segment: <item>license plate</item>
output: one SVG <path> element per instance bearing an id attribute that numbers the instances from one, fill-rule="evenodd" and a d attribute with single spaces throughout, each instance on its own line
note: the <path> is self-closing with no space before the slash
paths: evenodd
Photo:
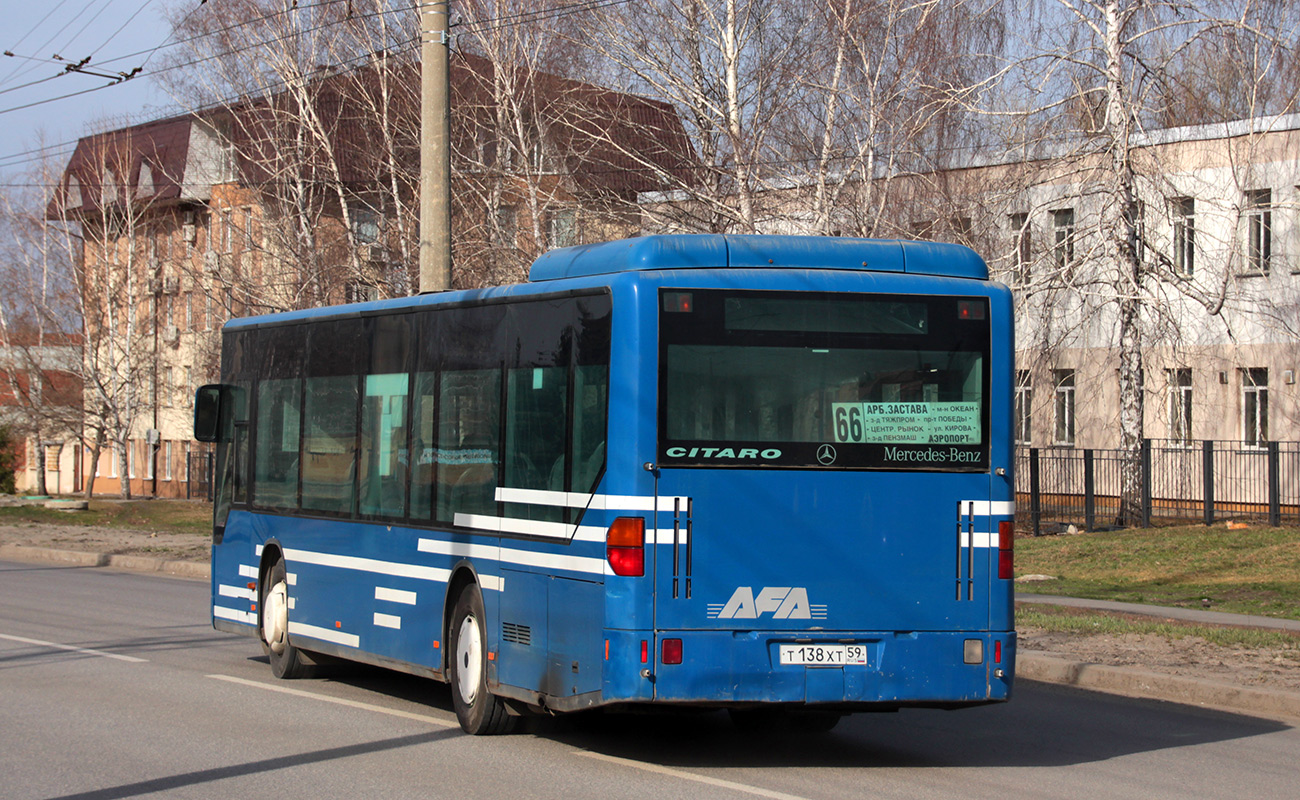
<path id="1" fill-rule="evenodd" d="M 868 649 L 866 645 L 844 644 L 784 644 L 779 646 L 779 664 L 785 665 L 825 666 L 868 665 Z"/>

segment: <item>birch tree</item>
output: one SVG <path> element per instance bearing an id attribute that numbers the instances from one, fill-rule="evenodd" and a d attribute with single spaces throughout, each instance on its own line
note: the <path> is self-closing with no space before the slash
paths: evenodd
<path id="1" fill-rule="evenodd" d="M 1295 38 L 1294 13 L 1283 15 L 1290 27 L 1281 29 L 1260 24 L 1276 5 L 1269 2 L 1197 0 L 1053 0 L 1017 10 L 1017 28 L 1030 34 L 1011 47 L 1012 58 L 996 76 L 996 92 L 981 94 L 978 109 L 1009 122 L 1008 150 L 1027 154 L 1027 165 L 1017 171 L 1026 192 L 1031 186 L 1066 185 L 1079 201 L 1089 205 L 1089 230 L 1076 232 L 1073 207 L 1068 225 L 1060 224 L 1025 293 L 1031 298 L 1055 298 L 1054 302 L 1026 306 L 1039 316 L 1028 321 L 1048 348 L 1097 343 L 1112 348 L 1118 365 L 1118 429 L 1121 452 L 1119 523 L 1132 524 L 1142 518 L 1142 443 L 1145 436 L 1144 354 L 1180 325 L 1174 310 L 1193 307 L 1209 317 L 1221 316 L 1237 286 L 1240 250 L 1228 242 L 1221 250 L 1224 261 L 1188 280 L 1169 259 L 1146 257 L 1155 243 L 1149 235 L 1152 208 L 1158 217 L 1179 191 L 1165 178 L 1179 167 L 1163 163 L 1147 132 L 1162 121 L 1178 118 L 1177 106 L 1213 107 L 1212 97 L 1185 97 L 1180 90 L 1196 86 L 1183 78 L 1210 49 L 1231 38 L 1261 56 L 1245 74 L 1244 95 L 1276 76 L 1274 68 Z M 1047 315 L 1067 317 L 1073 324 L 1063 332 Z M 1229 113 L 1258 112 L 1260 107 L 1237 107 Z M 1046 202 L 1066 205 L 1061 197 Z"/>

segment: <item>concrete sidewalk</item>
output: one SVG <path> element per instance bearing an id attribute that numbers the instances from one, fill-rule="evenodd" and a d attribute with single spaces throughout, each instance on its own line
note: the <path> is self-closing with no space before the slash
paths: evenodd
<path id="1" fill-rule="evenodd" d="M 1300 722 L 1300 692 L 1245 687 L 1216 681 L 1167 674 L 1135 668 L 1089 663 L 1021 649 L 1017 654 L 1016 675 L 1018 679 L 1058 684 L 1089 690 Z M 0 559 L 92 567 L 107 567 L 200 580 L 209 580 L 209 566 L 206 562 L 174 561 L 144 556 L 103 554 L 16 545 L 0 545 Z M 1016 593 L 1016 600 L 1135 614 L 1215 625 L 1257 627 L 1300 632 L 1300 622 L 1228 613 L 1054 596 Z"/>

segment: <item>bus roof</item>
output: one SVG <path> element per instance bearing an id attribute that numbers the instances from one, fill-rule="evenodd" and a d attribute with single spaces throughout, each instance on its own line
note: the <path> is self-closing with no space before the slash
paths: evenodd
<path id="1" fill-rule="evenodd" d="M 656 235 L 566 248 L 545 253 L 534 262 L 530 270 L 530 282 L 633 271 L 694 268 L 709 269 L 727 268 L 820 269 L 904 273 L 988 280 L 988 268 L 980 256 L 968 248 L 953 244 L 815 236 L 695 234 L 691 235 Z"/>

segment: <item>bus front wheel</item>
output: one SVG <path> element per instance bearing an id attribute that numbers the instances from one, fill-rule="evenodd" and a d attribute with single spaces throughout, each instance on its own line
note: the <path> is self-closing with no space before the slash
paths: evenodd
<path id="1" fill-rule="evenodd" d="M 283 560 L 277 560 L 268 573 L 264 583 L 261 599 L 261 617 L 262 636 L 274 675 L 279 678 L 288 679 L 307 677 L 310 671 L 307 660 L 298 648 L 290 644 L 288 636 L 288 594 L 286 572 Z"/>
<path id="2" fill-rule="evenodd" d="M 475 585 L 469 584 L 462 590 L 453 610 L 449 632 L 449 655 L 448 678 L 451 688 L 454 709 L 462 730 L 472 735 L 488 735 L 506 733 L 513 727 L 514 718 L 509 716 L 504 703 L 488 691 L 486 678 L 487 644 L 484 619 L 484 608 L 480 592 Z"/>

